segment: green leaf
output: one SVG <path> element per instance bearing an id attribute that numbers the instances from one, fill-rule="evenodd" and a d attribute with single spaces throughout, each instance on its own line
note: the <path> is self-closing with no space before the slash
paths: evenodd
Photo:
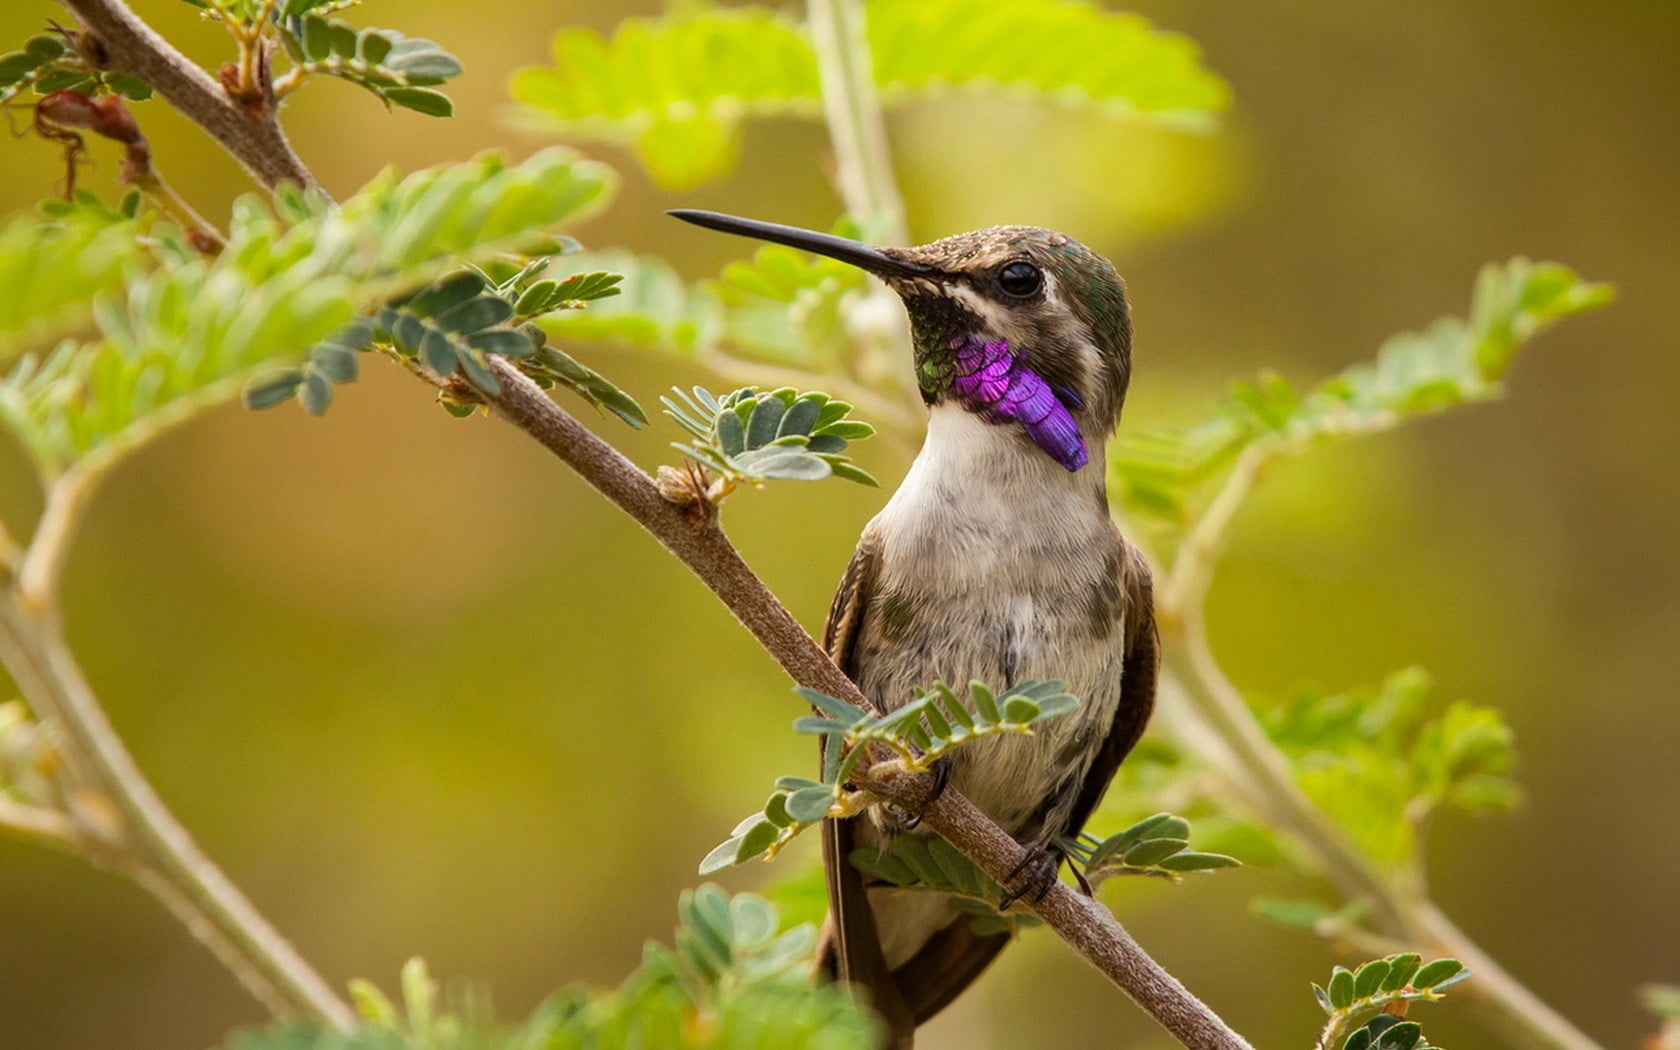
<path id="1" fill-rule="evenodd" d="M 734 836 L 715 847 L 702 859 L 698 869 L 700 876 L 708 875 L 736 864 L 743 840 L 742 836 Z"/>
<path id="2" fill-rule="evenodd" d="M 304 383 L 304 373 L 298 369 L 287 369 L 267 376 L 255 378 L 247 385 L 242 394 L 242 400 L 247 408 L 257 410 L 273 407 L 292 398 Z"/>
<path id="3" fill-rule="evenodd" d="M 301 397 L 305 411 L 312 415 L 319 416 L 324 414 L 329 406 L 332 398 L 332 382 L 320 373 L 315 371 L 310 371 L 305 374 Z"/>
<path id="4" fill-rule="evenodd" d="M 817 117 L 822 109 L 817 63 L 804 27 L 763 7 L 687 9 L 660 19 L 633 19 L 620 23 L 610 40 L 588 30 L 564 29 L 552 40 L 552 66 L 520 70 L 512 86 L 528 123 L 565 136 L 630 143 L 658 183 L 679 190 L 728 173 L 739 152 L 739 125 L 749 117 L 791 115 Z M 877 88 L 888 105 L 961 92 L 1038 98 L 1107 115 L 1201 127 L 1229 102 L 1225 85 L 1203 69 L 1193 42 L 1155 29 L 1139 16 L 1109 14 L 1094 3 L 999 0 L 978 7 L 960 0 L 870 0 L 865 19 Z"/>
<path id="5" fill-rule="evenodd" d="M 429 116 L 440 117 L 449 117 L 453 115 L 453 102 L 447 95 L 427 88 L 389 88 L 381 92 L 382 97 L 394 104 Z"/>
<path id="6" fill-rule="evenodd" d="M 1463 964 L 1457 960 L 1449 958 L 1443 958 L 1431 962 L 1421 967 L 1411 979 L 1411 986 L 1420 989 L 1433 988 L 1464 970 Z"/>
<path id="7" fill-rule="evenodd" d="M 1402 953 L 1388 958 L 1389 968 L 1381 984 L 1381 990 L 1392 992 L 1406 987 L 1420 967 L 1420 956 L 1414 953 Z"/>
<path id="8" fill-rule="evenodd" d="M 736 855 L 736 863 L 752 858 L 765 851 L 777 838 L 780 829 L 767 820 L 756 824 L 742 836 Z"/>
<path id="9" fill-rule="evenodd" d="M 834 802 L 834 791 L 825 785 L 817 785 L 796 790 L 789 796 L 786 804 L 787 812 L 797 821 L 808 824 L 816 822 L 827 815 Z"/>
<path id="10" fill-rule="evenodd" d="M 1390 971 L 1390 963 L 1386 960 L 1372 960 L 1362 965 L 1355 973 L 1355 998 L 1363 1000 L 1370 997 L 1381 989 Z"/>
<path id="11" fill-rule="evenodd" d="M 1334 968 L 1332 977 L 1328 990 L 1330 1002 L 1337 1011 L 1347 1009 L 1352 1003 L 1354 999 L 1354 978 L 1352 973 L 1339 966 Z"/>
<path id="12" fill-rule="evenodd" d="M 1231 857 L 1221 854 L 1193 852 L 1181 852 L 1166 857 L 1156 863 L 1159 867 L 1171 872 L 1197 872 L 1241 866 L 1241 862 Z"/>
<path id="13" fill-rule="evenodd" d="M 1188 529 L 1225 478 L 1233 460 L 1247 448 L 1269 457 L 1299 452 L 1320 439 L 1372 432 L 1451 407 L 1495 399 L 1517 349 L 1557 320 L 1603 306 L 1614 298 L 1611 286 L 1584 282 L 1571 270 L 1556 263 L 1535 263 L 1521 257 L 1482 269 L 1468 319 L 1443 318 L 1422 332 L 1401 333 L 1385 342 L 1371 363 L 1356 364 L 1299 395 L 1277 376 L 1262 376 L 1258 383 L 1236 385 L 1229 400 L 1211 420 L 1187 430 L 1124 433 L 1111 449 L 1109 465 L 1114 491 L 1131 514 L 1156 521 L 1178 536 Z"/>
<path id="14" fill-rule="evenodd" d="M 862 720 L 867 716 L 865 712 L 844 701 L 816 690 L 801 686 L 793 690 L 814 707 L 846 725 L 850 725 Z"/>
<path id="15" fill-rule="evenodd" d="M 1327 991 L 1322 987 L 1315 983 L 1312 986 L 1316 998 L 1324 1012 L 1328 1014 L 1333 1014 L 1336 1010 Z"/>
<path id="16" fill-rule="evenodd" d="M 1134 867 L 1165 866 L 1165 860 L 1188 848 L 1188 841 L 1183 839 L 1169 839 L 1151 838 L 1138 843 L 1125 851 L 1125 864 Z"/>
<path id="17" fill-rule="evenodd" d="M 399 178 L 384 174 L 339 206 L 301 193 L 285 205 L 250 196 L 235 202 L 225 250 L 210 259 L 190 247 L 173 227 L 80 199 L 47 218 L 16 219 L 0 230 L 0 279 L 9 290 L 0 300 L 0 360 L 27 349 L 0 378 L 0 426 L 17 436 L 44 475 L 51 478 L 94 450 L 128 451 L 170 421 L 239 394 L 253 377 L 301 365 L 319 343 L 377 304 L 419 289 L 459 262 L 523 249 L 536 238 L 551 239 L 550 226 L 587 212 L 611 187 L 607 170 L 563 152 L 545 151 L 515 166 L 492 157 Z M 96 333 L 86 342 L 56 342 L 59 332 Z M 317 409 L 332 395 L 317 386 L 306 394 Z"/>
<path id="18" fill-rule="evenodd" d="M 1419 1045 L 1422 1038 L 1421 1027 L 1416 1021 L 1403 1021 L 1389 1027 L 1377 1039 L 1373 1045 L 1374 1050 L 1411 1050 Z"/>

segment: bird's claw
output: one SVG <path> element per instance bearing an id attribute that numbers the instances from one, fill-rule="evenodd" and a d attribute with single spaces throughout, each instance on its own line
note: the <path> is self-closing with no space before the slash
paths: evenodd
<path id="1" fill-rule="evenodd" d="M 1029 850 L 1023 859 L 1008 875 L 1004 884 L 1004 892 L 1000 900 L 999 909 L 1006 910 L 1019 901 L 1028 900 L 1035 904 L 1042 900 L 1052 885 L 1056 884 L 1062 857 L 1059 851 L 1041 847 Z"/>
<path id="2" fill-rule="evenodd" d="M 899 809 L 896 814 L 900 821 L 901 830 L 912 831 L 921 823 L 927 809 L 942 796 L 949 785 L 951 772 L 949 758 L 941 758 L 933 763 L 929 771 L 932 781 L 925 795 L 913 812 L 906 809 Z"/>

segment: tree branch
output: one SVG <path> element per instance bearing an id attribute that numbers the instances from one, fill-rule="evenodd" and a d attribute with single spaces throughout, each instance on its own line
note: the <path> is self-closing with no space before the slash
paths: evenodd
<path id="1" fill-rule="evenodd" d="M 97 46 L 85 49 L 104 68 L 131 74 L 151 85 L 172 106 L 196 122 L 242 164 L 258 182 L 269 188 L 283 182 L 293 182 L 305 188 L 320 189 L 313 175 L 291 149 L 270 105 L 246 105 L 236 101 L 209 75 L 148 26 L 120 0 L 61 0 L 90 32 Z"/>
<path id="2" fill-rule="evenodd" d="M 579 423 L 503 358 L 489 359 L 501 393 L 486 399 L 494 413 L 534 438 L 639 523 L 709 587 L 796 683 L 838 697 L 864 710 L 880 713 L 749 568 L 711 518 L 692 515 L 661 496 L 653 480 L 615 449 Z M 1201 1048 L 1241 1048 L 1249 1045 L 1144 952 L 1106 909 L 1058 882 L 1031 910 L 1186 1046 Z M 1025 855 L 1024 849 L 956 791 L 948 790 L 925 810 L 923 821 L 999 883 L 1006 883 Z M 872 787 L 890 801 L 919 802 L 922 793 L 915 777 L 899 776 Z"/>

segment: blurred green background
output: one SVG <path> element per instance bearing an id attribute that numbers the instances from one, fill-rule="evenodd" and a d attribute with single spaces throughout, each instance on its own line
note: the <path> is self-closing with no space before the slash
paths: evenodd
<path id="1" fill-rule="evenodd" d="M 1303 382 L 1369 355 L 1385 335 L 1464 308 L 1477 266 L 1518 253 L 1560 260 L 1621 288 L 1616 306 L 1551 332 L 1517 365 L 1509 401 L 1327 450 L 1281 467 L 1241 519 L 1211 603 L 1215 648 L 1244 687 L 1276 694 L 1305 679 L 1339 689 L 1417 661 L 1451 693 L 1501 705 L 1516 729 L 1529 805 L 1512 818 L 1443 821 L 1430 860 L 1436 897 L 1494 956 L 1607 1045 L 1629 1046 L 1656 1025 L 1636 1005 L 1636 984 L 1680 977 L 1680 720 L 1673 715 L 1680 672 L 1680 315 L 1680 5 L 1526 0 L 1360 5 L 1314 0 L 1242 5 L 1145 1 L 1130 6 L 1199 40 L 1238 100 L 1222 133 L 1200 139 L 1006 104 L 946 103 L 893 114 L 890 131 L 918 240 L 1003 221 L 1064 227 L 1113 258 L 1132 286 L 1139 335 L 1128 426 L 1195 421 L 1227 380 L 1270 365 Z M 574 978 L 616 984 L 650 937 L 667 937 L 698 858 L 761 798 L 771 777 L 809 764 L 809 745 L 786 731 L 796 706 L 779 671 L 684 570 L 534 444 L 495 422 L 450 420 L 399 370 L 373 365 L 324 420 L 226 407 L 146 448 L 103 488 L 69 570 L 70 637 L 148 773 L 210 852 L 335 983 L 362 974 L 390 987 L 404 958 L 424 954 L 436 973 L 484 980 L 510 1015 Z M 71 858 L 0 840 L 0 1046 L 202 1048 L 261 1012 L 142 891 Z M 286 107 L 292 141 L 332 191 L 346 193 L 378 171 L 537 145 L 504 124 L 508 72 L 544 60 L 550 30 L 659 10 L 653 3 L 374 1 L 354 19 L 436 38 L 465 61 L 454 121 L 391 114 L 350 84 L 320 82 Z M 1283 873 L 1251 868 L 1178 887 L 1126 884 L 1112 893 L 1123 917 L 1159 958 L 1261 1047 L 1303 1045 L 1321 1018 L 1305 983 L 1329 972 L 1323 946 L 1247 915 L 1250 895 L 1303 891 Z M 750 126 L 736 177 L 679 197 L 655 191 L 621 151 L 624 192 L 582 238 L 663 252 L 698 277 L 744 248 L 663 218 L 666 206 L 711 207 L 822 227 L 836 214 L 821 128 L 790 120 Z M 926 1047 L 1160 1046 L 1164 1036 L 1046 933 L 1007 953 L 982 987 L 927 1030 Z M 816 628 L 857 533 L 908 463 L 878 441 L 858 450 L 885 488 L 782 485 L 731 500 L 725 523 L 753 563 L 807 624 Z M 141 112 L 162 172 L 211 215 L 249 184 L 198 131 L 154 103 Z M 0 212 L 54 193 L 61 174 L 55 150 L 27 134 L 3 141 Z M 226 58 L 226 39 L 177 0 L 142 0 L 136 9 L 207 65 Z M 706 378 L 662 358 L 600 352 L 589 357 L 648 405 L 669 384 Z M 17 450 L 0 443 L 0 517 L 25 534 L 39 499 Z M 1455 1046 L 1495 1045 L 1466 1008 L 1427 1008 L 1430 1038 Z M 0 6 L 0 41 L 18 42 L 63 10 L 43 0 Z M 668 425 L 637 433 L 595 422 L 645 466 L 667 458 Z M 626 749 L 571 715 L 582 705 L 610 707 L 645 739 Z M 710 712 L 703 740 L 660 731 L 670 713 Z M 84 185 L 110 187 L 119 159 L 97 144 Z M 723 880 L 747 888 L 778 871 L 754 865 Z"/>

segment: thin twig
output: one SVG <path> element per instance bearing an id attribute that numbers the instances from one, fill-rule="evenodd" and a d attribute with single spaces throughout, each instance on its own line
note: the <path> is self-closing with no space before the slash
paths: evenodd
<path id="1" fill-rule="evenodd" d="M 262 112 L 231 99 L 218 82 L 160 36 L 119 0 L 63 0 L 97 41 L 106 68 L 131 74 L 151 85 L 168 103 L 204 128 L 264 186 L 272 187 L 285 181 L 307 188 L 320 188 L 314 177 L 290 147 L 272 111 Z"/>
<path id="2" fill-rule="evenodd" d="M 98 475 L 81 469 L 72 468 L 50 484 L 47 490 L 45 507 L 19 567 L 16 586 L 21 597 L 38 615 L 47 611 L 54 602 L 66 557 L 83 509 Z"/>
<path id="3" fill-rule="evenodd" d="M 74 823 L 58 810 L 16 802 L 0 793 L 0 831 L 6 831 L 65 850 L 74 851 L 78 850 L 78 837 Z"/>
<path id="4" fill-rule="evenodd" d="M 893 173 L 883 114 L 875 87 L 863 5 L 857 0 L 808 0 L 807 17 L 818 64 L 822 98 L 835 156 L 835 180 L 846 208 L 872 235 L 894 245 L 909 243 L 903 202 Z M 913 374 L 909 366 L 909 347 L 896 296 L 881 283 L 873 283 L 853 317 L 892 318 L 892 325 L 874 324 L 859 332 L 852 371 L 868 380 L 896 379 L 902 402 L 913 411 L 922 407 L 914 384 L 903 381 Z"/>
<path id="5" fill-rule="evenodd" d="M 873 79 L 871 51 L 866 42 L 863 7 L 855 0 L 811 0 L 807 5 L 809 27 L 818 62 L 825 114 L 836 156 L 836 178 L 847 209 L 859 220 L 890 243 L 901 244 L 907 242 L 904 209 L 891 168 L 884 125 Z"/>

